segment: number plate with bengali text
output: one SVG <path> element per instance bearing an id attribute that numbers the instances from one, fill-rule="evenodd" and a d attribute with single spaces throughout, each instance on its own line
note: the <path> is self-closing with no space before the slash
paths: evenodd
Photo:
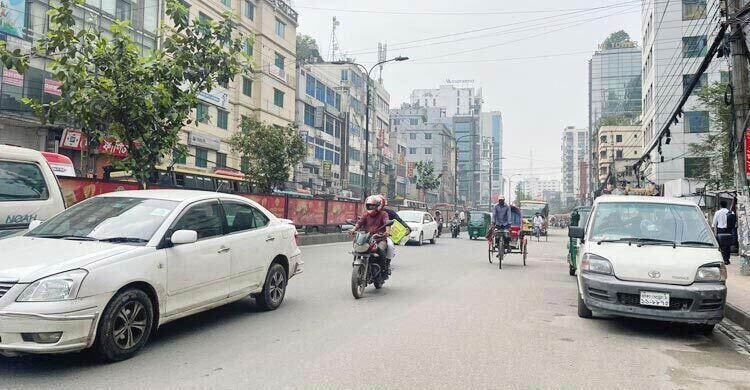
<path id="1" fill-rule="evenodd" d="M 669 293 L 658 292 L 640 291 L 640 305 L 650 306 L 665 307 L 670 307 L 670 298 Z"/>

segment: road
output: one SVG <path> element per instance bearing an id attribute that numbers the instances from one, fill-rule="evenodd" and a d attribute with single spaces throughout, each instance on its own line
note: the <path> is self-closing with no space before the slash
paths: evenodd
<path id="1" fill-rule="evenodd" d="M 558 230 L 549 242 L 531 243 L 528 266 L 522 267 L 519 255 L 511 255 L 501 270 L 487 262 L 485 242 L 441 237 L 436 245 L 399 247 L 393 277 L 382 291 L 368 288 L 365 298 L 356 301 L 351 297 L 349 243 L 304 247 L 306 272 L 292 280 L 284 306 L 274 312 L 259 312 L 251 299 L 166 325 L 146 350 L 131 360 L 116 364 L 98 364 L 85 354 L 0 358 L 0 388 L 433 388 L 652 388 L 750 388 L 750 357 L 737 352 L 731 340 L 718 331 L 708 338 L 685 327 L 653 322 L 608 318 L 585 320 L 576 316 L 575 283 L 562 259 L 566 238 Z"/>

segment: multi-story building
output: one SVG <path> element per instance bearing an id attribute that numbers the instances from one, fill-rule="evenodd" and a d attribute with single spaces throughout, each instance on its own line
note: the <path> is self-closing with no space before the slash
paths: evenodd
<path id="1" fill-rule="evenodd" d="M 641 50 L 636 43 L 630 40 L 616 43 L 602 43 L 589 61 L 589 122 L 590 140 L 592 152 L 589 166 L 595 167 L 599 165 L 599 158 L 597 153 L 599 134 L 599 127 L 604 124 L 616 124 L 620 125 L 633 124 L 641 114 L 642 105 L 641 96 Z M 590 189 L 598 188 L 597 170 L 591 169 Z"/>
<path id="2" fill-rule="evenodd" d="M 560 189 L 560 180 L 556 179 L 546 179 L 534 177 L 522 179 L 519 185 L 525 195 L 535 200 L 547 200 L 544 194 L 551 193 L 559 193 Z"/>
<path id="3" fill-rule="evenodd" d="M 723 7 L 720 0 L 688 0 L 667 2 L 652 0 L 643 1 L 642 11 L 643 71 L 642 97 L 643 103 L 643 139 L 644 147 L 651 145 L 656 135 L 660 133 L 667 123 L 685 89 L 693 78 L 711 43 L 714 39 L 722 18 L 721 14 Z M 672 180 L 695 177 L 708 163 L 707 159 L 690 155 L 689 145 L 700 141 L 705 134 L 714 130 L 706 107 L 700 104 L 694 92 L 684 105 L 680 122 L 669 126 L 669 143 L 665 140 L 664 144 L 651 153 L 650 163 L 644 164 L 641 172 L 648 181 L 660 185 Z M 725 62 L 720 59 L 714 59 L 706 72 L 699 79 L 698 88 L 709 83 L 729 80 Z"/>
<path id="4" fill-rule="evenodd" d="M 448 83 L 436 89 L 417 89 L 412 92 L 410 99 L 411 107 L 439 107 L 445 110 L 445 116 L 453 130 L 458 150 L 458 169 L 459 195 L 460 201 L 473 205 L 479 201 L 480 189 L 480 175 L 481 135 L 480 118 L 483 101 L 481 88 L 468 87 L 464 86 L 458 87 Z M 459 84 L 470 84 L 472 81 L 460 81 Z"/>
<path id="5" fill-rule="evenodd" d="M 598 158 L 597 172 L 598 176 L 598 183 L 606 183 L 610 177 L 610 182 L 631 177 L 633 172 L 632 167 L 633 163 L 639 158 L 642 151 L 642 130 L 640 126 L 603 126 L 599 129 L 597 143 L 597 148 L 594 152 Z"/>
<path id="6" fill-rule="evenodd" d="M 502 173 L 503 149 L 503 126 L 502 115 L 500 111 L 491 111 L 481 113 L 481 131 L 483 139 L 490 140 L 489 144 L 483 141 L 483 156 L 487 156 L 482 161 L 480 184 L 481 203 L 486 204 L 494 202 L 499 194 L 504 193 L 503 185 L 504 181 Z M 491 199 L 488 199 L 492 193 Z M 490 190 L 490 183 L 492 187 Z"/>
<path id="7" fill-rule="evenodd" d="M 426 193 L 426 201 L 432 203 L 440 202 L 444 203 L 453 202 L 455 190 L 454 171 L 455 167 L 453 135 L 445 120 L 444 111 L 441 107 L 413 108 L 408 106 L 398 109 L 391 109 L 391 129 L 404 144 L 407 167 L 407 171 L 412 170 L 415 163 L 420 161 L 433 163 L 436 174 L 441 175 L 440 187 Z M 419 194 L 411 178 L 407 177 L 407 194 L 414 199 Z"/>
<path id="8" fill-rule="evenodd" d="M 588 192 L 588 161 L 589 149 L 588 130 L 577 128 L 574 126 L 568 126 L 563 129 L 561 141 L 562 163 L 562 179 L 561 186 L 563 207 L 571 207 L 580 204 L 585 200 Z"/>

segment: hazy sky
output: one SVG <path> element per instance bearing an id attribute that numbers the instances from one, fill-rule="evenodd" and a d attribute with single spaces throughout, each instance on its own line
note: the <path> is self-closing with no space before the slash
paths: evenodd
<path id="1" fill-rule="evenodd" d="M 376 63 L 378 42 L 388 43 L 390 56 L 407 55 L 410 61 L 387 64 L 383 76 L 385 84 L 391 94 L 391 106 L 396 107 L 406 100 L 413 89 L 438 87 L 446 79 L 474 79 L 483 90 L 485 111 L 500 110 L 504 117 L 505 175 L 529 173 L 529 149 L 533 147 L 534 174 L 558 178 L 560 162 L 560 133 L 565 125 L 588 126 L 587 62 L 599 43 L 610 33 L 624 28 L 633 40 L 640 41 L 640 0 L 540 0 L 523 2 L 502 0 L 493 1 L 471 0 L 454 1 L 440 0 L 382 0 L 378 1 L 342 0 L 297 0 L 292 3 L 300 15 L 298 32 L 313 36 L 317 40 L 324 58 L 328 61 L 332 17 L 336 16 L 340 23 L 337 32 L 340 50 L 364 65 Z M 455 34 L 480 29 L 470 34 Z"/>

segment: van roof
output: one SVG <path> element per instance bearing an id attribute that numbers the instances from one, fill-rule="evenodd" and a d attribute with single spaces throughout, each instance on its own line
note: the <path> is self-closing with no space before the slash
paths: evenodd
<path id="1" fill-rule="evenodd" d="M 41 152 L 36 150 L 14 146 L 4 144 L 0 144 L 0 158 L 39 162 L 46 161 Z"/>
<path id="2" fill-rule="evenodd" d="M 621 195 L 606 195 L 598 197 L 595 201 L 595 204 L 606 203 L 646 203 L 669 204 L 692 206 L 697 206 L 694 201 L 689 199 L 669 197 L 653 196 L 643 196 Z"/>

